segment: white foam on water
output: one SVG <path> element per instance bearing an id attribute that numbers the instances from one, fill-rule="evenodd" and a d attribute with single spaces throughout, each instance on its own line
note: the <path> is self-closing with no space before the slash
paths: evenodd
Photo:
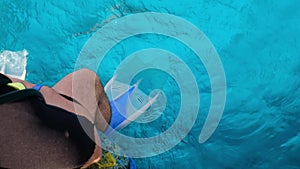
<path id="1" fill-rule="evenodd" d="M 26 73 L 27 57 L 28 53 L 26 49 L 25 49 L 21 51 L 13 51 L 5 50 L 0 53 L 0 72 L 9 76 L 20 79 L 25 80 Z"/>

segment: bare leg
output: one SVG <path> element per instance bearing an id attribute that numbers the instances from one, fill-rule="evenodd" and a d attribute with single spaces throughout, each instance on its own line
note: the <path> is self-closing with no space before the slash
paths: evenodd
<path id="1" fill-rule="evenodd" d="M 46 103 L 54 106 L 59 107 L 66 110 L 74 113 L 78 115 L 84 116 L 90 120 L 90 121 L 94 121 L 94 117 L 89 113 L 87 109 L 82 106 L 77 104 L 78 103 L 72 103 L 72 102 L 63 97 L 53 89 L 47 86 L 43 86 L 40 90 L 44 98 Z M 23 83 L 26 87 L 27 88 L 33 88 L 35 84 L 22 80 L 10 77 L 10 79 L 14 82 L 19 82 Z M 75 104 L 77 105 L 77 111 L 75 111 L 75 107 L 74 109 Z"/>
<path id="2" fill-rule="evenodd" d="M 53 85 L 53 89 L 57 92 L 68 96 L 78 101 L 84 107 L 89 111 L 92 117 L 97 128 L 102 131 L 105 131 L 109 122 L 111 118 L 111 110 L 108 99 L 99 78 L 97 74 L 87 69 L 83 69 L 78 71 L 77 71 L 67 75 L 54 86 Z M 76 75 L 76 81 L 72 78 Z M 76 94 L 73 92 L 76 91 Z M 73 84 L 76 83 L 76 85 Z"/>

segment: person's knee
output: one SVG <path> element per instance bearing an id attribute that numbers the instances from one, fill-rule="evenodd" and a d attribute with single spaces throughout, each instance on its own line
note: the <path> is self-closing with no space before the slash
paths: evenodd
<path id="1" fill-rule="evenodd" d="M 97 74 L 91 70 L 86 68 L 82 68 L 84 69 L 81 69 L 73 73 L 78 73 L 86 75 L 97 76 Z"/>

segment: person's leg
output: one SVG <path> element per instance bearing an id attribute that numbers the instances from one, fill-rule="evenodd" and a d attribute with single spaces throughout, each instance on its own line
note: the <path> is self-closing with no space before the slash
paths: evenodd
<path id="1" fill-rule="evenodd" d="M 87 69 L 83 69 L 78 71 L 77 71 L 67 75 L 54 86 L 52 88 L 57 91 L 57 92 L 70 97 L 76 100 L 87 109 L 95 120 L 94 122 L 97 128 L 102 131 L 106 131 L 107 125 L 110 121 L 111 117 L 111 110 L 109 102 L 100 80 L 97 74 Z"/>
<path id="2" fill-rule="evenodd" d="M 60 95 L 56 90 L 47 86 L 43 86 L 40 90 L 45 100 L 46 104 L 58 107 L 63 109 L 67 111 L 75 113 L 75 114 L 83 116 L 87 118 L 91 121 L 94 122 L 94 116 L 92 116 L 86 108 L 79 104 L 75 103 L 73 103 L 69 100 Z M 22 80 L 10 77 L 9 77 L 12 81 L 13 82 L 19 82 L 25 85 L 27 89 L 28 88 L 32 88 L 36 85 L 29 82 Z M 76 105 L 76 110 L 75 108 Z"/>

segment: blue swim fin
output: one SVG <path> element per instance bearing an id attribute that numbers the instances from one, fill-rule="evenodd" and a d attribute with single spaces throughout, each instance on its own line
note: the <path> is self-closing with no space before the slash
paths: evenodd
<path id="1" fill-rule="evenodd" d="M 133 92 L 135 90 L 136 86 L 132 86 L 123 94 L 114 100 L 112 101 L 110 101 L 110 103 L 112 114 L 110 125 L 111 128 L 108 128 L 106 132 L 104 133 L 109 134 L 114 128 L 115 130 L 119 129 L 123 122 L 127 119 L 126 114 L 126 110 L 127 106 L 126 105 L 128 104 L 130 96 Z"/>

